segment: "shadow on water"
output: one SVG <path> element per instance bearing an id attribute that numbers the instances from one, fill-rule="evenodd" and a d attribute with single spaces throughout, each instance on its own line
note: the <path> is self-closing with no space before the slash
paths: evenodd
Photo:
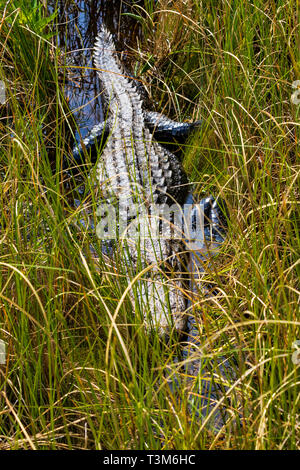
<path id="1" fill-rule="evenodd" d="M 136 43 L 136 37 L 141 35 L 141 29 L 138 23 L 132 18 L 123 14 L 130 12 L 132 2 L 112 0 L 92 0 L 88 2 L 82 1 L 64 1 L 52 2 L 53 6 L 57 5 L 59 12 L 58 18 L 59 26 L 59 45 L 66 55 L 66 62 L 69 70 L 66 91 L 69 106 L 73 113 L 82 139 L 86 136 L 94 125 L 104 120 L 104 116 L 101 99 L 101 84 L 92 65 L 92 51 L 100 24 L 104 22 L 112 33 L 117 46 L 122 52 L 128 45 Z M 190 395 L 190 407 L 194 416 L 204 418 L 208 414 L 212 414 L 212 427 L 219 430 L 227 419 L 217 406 L 214 414 L 214 406 L 224 392 L 226 388 L 213 382 L 211 373 L 199 352 L 201 346 L 195 316 L 191 315 L 189 322 L 187 339 L 183 351 L 181 359 L 186 362 L 183 373 L 174 374 L 169 382 L 170 390 L 176 394 L 176 390 L 186 387 Z M 198 289 L 201 282 L 202 265 L 207 254 L 203 246 L 196 252 L 191 265 L 191 272 L 199 270 L 198 287 L 191 286 L 191 290 Z M 232 368 L 224 358 L 220 358 L 217 365 L 219 377 L 223 377 L 226 383 L 227 374 Z M 214 254 L 218 252 L 218 247 L 223 241 L 221 236 L 214 247 Z M 76 129 L 75 140 L 81 139 Z M 190 193 L 188 203 L 192 203 L 192 197 Z M 122 55 L 122 62 L 126 61 L 126 56 Z M 79 200 L 74 205 L 81 204 Z"/>

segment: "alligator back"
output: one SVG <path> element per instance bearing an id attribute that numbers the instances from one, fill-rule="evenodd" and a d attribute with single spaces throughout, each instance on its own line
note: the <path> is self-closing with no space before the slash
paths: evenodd
<path id="1" fill-rule="evenodd" d="M 142 194 L 146 202 L 161 203 L 175 200 L 179 203 L 183 202 L 187 192 L 187 179 L 179 163 L 174 155 L 156 142 L 145 125 L 141 99 L 131 79 L 124 73 L 111 35 L 103 26 L 97 37 L 94 52 L 94 62 L 102 84 L 105 103 L 108 110 L 108 125 L 111 130 L 111 135 L 103 152 L 98 171 L 98 179 L 104 190 L 108 183 L 109 193 L 113 192 L 118 198 L 123 197 L 129 203 L 134 202 L 137 192 L 140 198 Z"/>
<path id="2" fill-rule="evenodd" d="M 111 35 L 103 26 L 97 37 L 94 50 L 94 63 L 103 86 L 103 93 L 107 110 L 107 124 L 110 131 L 97 168 L 97 178 L 101 188 L 103 199 L 110 204 L 117 202 L 119 206 L 119 222 L 126 225 L 128 221 L 128 209 L 142 206 L 145 210 L 143 214 L 144 230 L 151 229 L 151 216 L 158 205 L 183 204 L 187 191 L 187 180 L 179 162 L 173 154 L 156 142 L 145 125 L 141 99 L 129 76 L 125 76 Z M 183 330 L 185 322 L 184 313 L 186 306 L 183 290 L 184 284 L 179 273 L 183 270 L 179 254 L 183 248 L 180 239 L 171 239 L 172 228 L 168 226 L 162 235 L 153 239 L 144 232 L 145 237 L 135 237 L 128 243 L 126 261 L 127 271 L 129 276 L 129 267 L 133 268 L 130 278 L 146 267 L 146 274 L 143 279 L 135 283 L 137 291 L 134 295 L 134 303 L 146 318 L 149 313 L 156 327 L 161 333 L 167 330 L 172 322 L 177 329 Z M 130 221 L 137 219 L 137 213 L 132 212 Z M 150 264 L 151 269 L 147 269 Z"/>

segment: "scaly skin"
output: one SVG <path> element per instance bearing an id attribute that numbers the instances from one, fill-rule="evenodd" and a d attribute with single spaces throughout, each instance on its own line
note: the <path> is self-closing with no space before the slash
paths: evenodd
<path id="1" fill-rule="evenodd" d="M 149 229 L 151 222 L 150 216 L 156 204 L 183 204 L 187 193 L 187 179 L 178 161 L 174 155 L 155 141 L 146 125 L 141 99 L 131 81 L 126 78 L 119 63 L 111 34 L 103 27 L 99 32 L 94 49 L 94 62 L 103 86 L 103 91 L 108 112 L 107 122 L 109 133 L 97 169 L 97 177 L 103 197 L 109 203 L 116 203 L 132 208 L 136 204 L 142 205 L 147 214 L 146 223 Z M 171 327 L 183 331 L 186 323 L 186 301 L 183 294 L 184 284 L 181 273 L 184 269 L 179 255 L 183 248 L 180 238 L 169 240 L 170 227 L 164 232 L 164 236 L 154 239 L 148 238 L 128 241 L 127 254 L 124 258 L 127 267 L 131 274 L 129 279 L 143 268 L 151 267 L 144 276 L 135 283 L 136 291 L 131 297 L 136 311 L 142 312 L 148 327 L 152 327 L 163 335 L 170 332 Z M 127 213 L 121 208 L 119 212 L 120 223 L 127 225 Z"/>
<path id="2" fill-rule="evenodd" d="M 143 112 L 145 125 L 156 140 L 163 143 L 173 143 L 174 140 L 183 143 L 190 135 L 194 130 L 201 127 L 204 121 L 200 120 L 192 123 L 183 122 L 183 123 L 174 121 L 159 113 L 144 110 Z M 73 158 L 78 162 L 84 162 L 84 150 L 91 153 L 92 157 L 96 155 L 96 147 L 101 148 L 105 143 L 109 135 L 110 131 L 109 125 L 105 120 L 93 127 L 87 137 L 82 141 L 83 145 L 79 142 L 77 142 L 73 149 Z"/>

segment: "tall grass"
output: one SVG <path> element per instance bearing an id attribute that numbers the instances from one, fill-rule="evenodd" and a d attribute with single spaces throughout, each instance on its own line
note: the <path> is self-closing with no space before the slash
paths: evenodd
<path id="1" fill-rule="evenodd" d="M 299 366 L 293 360 L 293 343 L 300 338 L 299 326 L 298 255 L 299 251 L 298 174 L 299 105 L 291 103 L 292 83 L 299 78 L 299 13 L 293 1 L 160 1 L 133 7 L 132 12 L 143 24 L 144 43 L 136 52 L 137 63 L 158 107 L 173 117 L 204 118 L 206 123 L 185 148 L 184 165 L 199 195 L 215 194 L 225 200 L 228 211 L 228 235 L 220 253 L 206 268 L 204 283 L 213 284 L 216 295 L 207 298 L 200 289 L 194 295 L 190 312 L 197 322 L 201 346 L 195 353 L 202 358 L 196 378 L 187 377 L 180 367 L 180 348 L 175 339 L 169 343 L 146 335 L 141 321 L 134 317 L 128 297 L 123 295 L 127 281 L 121 262 L 115 265 L 104 255 L 93 232 L 83 228 L 79 221 L 87 215 L 72 204 L 77 182 L 62 171 L 63 156 L 70 152 L 68 134 L 74 125 L 62 92 L 65 78 L 62 52 L 55 45 L 55 16 L 49 24 L 44 9 L 36 10 L 36 17 L 29 16 L 30 2 L 2 4 L 0 28 L 0 74 L 6 85 L 7 101 L 1 108 L 0 173 L 1 177 L 0 244 L 0 337 L 7 344 L 7 361 L 0 368 L 0 449 L 90 449 L 299 449 Z M 217 400 L 201 410 L 200 382 L 221 383 Z M 82 174 L 85 184 L 85 206 L 92 215 L 96 212 L 98 196 L 91 179 Z M 224 413 L 226 423 L 215 431 L 212 427 L 210 417 L 215 409 Z M 220 371 L 219 362 L 226 359 L 231 363 L 226 380 Z"/>

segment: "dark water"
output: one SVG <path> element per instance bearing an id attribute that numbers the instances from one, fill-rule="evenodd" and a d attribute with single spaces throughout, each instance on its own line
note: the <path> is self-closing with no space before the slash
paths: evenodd
<path id="1" fill-rule="evenodd" d="M 125 14 L 132 12 L 132 4 L 143 4 L 143 2 L 137 2 L 114 0 L 96 0 L 84 1 L 80 0 L 75 2 L 67 1 L 50 2 L 50 8 L 58 4 L 59 46 L 65 53 L 65 58 L 68 65 L 67 83 L 65 92 L 69 102 L 69 106 L 73 113 L 83 139 L 94 125 L 104 120 L 101 98 L 101 85 L 92 64 L 92 50 L 100 25 L 104 22 L 111 32 L 117 45 L 120 45 L 122 52 L 122 62 L 130 61 L 130 52 L 126 53 L 128 46 L 136 43 L 136 37 L 141 35 L 140 23 Z M 79 138 L 78 131 L 74 137 Z"/>
<path id="2" fill-rule="evenodd" d="M 226 408 L 229 400 L 225 400 L 221 407 L 217 404 L 228 388 L 228 384 L 234 376 L 232 366 L 226 358 L 221 356 L 216 359 L 210 360 L 202 353 L 202 343 L 207 339 L 199 334 L 199 326 L 197 322 L 197 314 L 193 314 L 192 302 L 189 300 L 187 309 L 190 313 L 185 337 L 182 341 L 181 357 L 177 360 L 183 364 L 177 374 L 173 374 L 171 366 L 171 377 L 168 382 L 172 393 L 180 392 L 184 389 L 188 398 L 190 413 L 199 420 L 205 420 L 209 416 L 208 424 L 212 430 L 219 431 L 228 419 Z M 219 253 L 221 247 L 225 240 L 225 233 L 220 213 L 218 220 L 221 224 L 214 227 L 213 234 L 210 226 L 204 227 L 202 243 L 200 236 L 197 242 L 197 247 L 190 253 L 190 290 L 197 296 L 200 291 L 202 298 L 208 299 L 216 294 L 211 286 L 203 283 L 202 279 L 206 272 L 211 266 L 214 261 L 214 257 Z M 193 194 L 189 193 L 186 203 L 199 208 L 199 203 L 195 206 Z"/>
<path id="3" fill-rule="evenodd" d="M 104 22 L 112 33 L 117 45 L 122 51 L 126 50 L 128 45 L 136 45 L 136 37 L 141 35 L 140 25 L 131 17 L 123 15 L 131 11 L 131 3 L 139 3 L 132 2 L 93 0 L 88 2 L 82 1 L 72 2 L 58 1 L 60 30 L 59 37 L 59 45 L 65 52 L 66 61 L 69 66 L 66 90 L 70 108 L 73 112 L 82 140 L 94 125 L 104 120 L 103 110 L 101 100 L 101 85 L 92 66 L 92 50 L 100 24 Z M 212 413 L 212 426 L 218 430 L 227 418 L 220 409 L 213 411 L 216 402 L 224 392 L 224 388 L 211 380 L 212 375 L 211 370 L 205 363 L 199 352 L 199 333 L 195 318 L 192 314 L 189 321 L 188 334 L 182 349 L 182 357 L 177 360 L 187 361 L 180 373 L 173 375 L 169 382 L 170 387 L 173 393 L 185 386 L 190 396 L 190 406 L 192 413 L 200 418 Z M 191 265 L 191 272 L 199 272 L 199 279 L 195 278 L 191 287 L 194 291 L 201 289 L 201 274 L 203 270 L 202 264 L 206 261 L 207 256 L 211 257 L 218 252 L 218 248 L 223 242 L 222 237 L 216 236 L 210 245 L 210 251 L 204 243 L 199 248 L 194 254 Z M 225 379 L 231 369 L 226 358 L 221 357 L 213 367 L 220 370 L 216 374 Z M 123 54 L 122 62 L 130 61 L 130 56 Z M 193 204 L 193 195 L 190 193 L 187 203 Z M 80 200 L 74 200 L 74 206 L 80 205 Z M 79 134 L 76 129 L 75 138 L 79 141 Z M 199 382 L 199 375 L 203 376 Z M 212 295 L 208 290 L 207 295 Z M 200 369 L 203 374 L 199 374 Z"/>

